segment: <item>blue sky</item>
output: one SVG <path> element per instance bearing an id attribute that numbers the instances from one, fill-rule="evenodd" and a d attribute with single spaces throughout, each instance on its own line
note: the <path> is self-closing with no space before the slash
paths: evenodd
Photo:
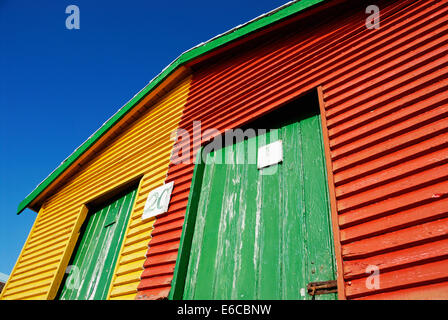
<path id="1" fill-rule="evenodd" d="M 0 139 L 0 272 L 10 274 L 37 214 L 27 209 L 20 216 L 16 215 L 17 204 L 40 182 L 114 113 L 182 52 L 212 37 L 284 4 L 288 0 L 231 0 L 221 1 L 189 0 L 155 1 L 133 0 L 122 1 L 48 0 L 33 1 L 11 0 L 0 0 L 0 108 L 1 112 Z M 68 30 L 65 26 L 66 17 L 65 8 L 72 3 L 80 8 L 80 30 Z"/>

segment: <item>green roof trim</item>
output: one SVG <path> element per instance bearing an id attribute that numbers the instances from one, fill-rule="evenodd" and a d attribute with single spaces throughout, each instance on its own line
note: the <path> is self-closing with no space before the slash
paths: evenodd
<path id="1" fill-rule="evenodd" d="M 191 49 L 182 54 L 168 66 L 128 102 L 121 108 L 65 160 L 20 203 L 17 210 L 18 215 L 26 208 L 48 187 L 83 154 L 92 146 L 109 130 L 129 112 L 136 105 L 148 94 L 153 90 L 178 68 L 183 65 L 197 58 L 229 43 L 293 15 L 325 0 L 303 0 L 299 1 L 292 1 L 245 24 L 237 27 L 229 31 Z"/>

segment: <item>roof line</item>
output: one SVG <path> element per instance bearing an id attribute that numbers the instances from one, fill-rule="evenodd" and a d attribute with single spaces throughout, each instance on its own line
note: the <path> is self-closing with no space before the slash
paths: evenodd
<path id="1" fill-rule="evenodd" d="M 164 69 L 130 100 L 122 107 L 97 130 L 52 172 L 20 203 L 17 210 L 18 215 L 26 208 L 64 172 L 82 155 L 91 147 L 145 97 L 156 88 L 178 68 L 193 60 L 229 43 L 293 15 L 325 0 L 295 0 L 287 3 L 242 25 L 236 27 L 203 43 L 202 43 L 183 53 Z"/>

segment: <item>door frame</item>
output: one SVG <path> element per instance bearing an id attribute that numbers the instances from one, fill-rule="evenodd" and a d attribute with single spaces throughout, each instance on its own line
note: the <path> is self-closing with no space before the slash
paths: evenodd
<path id="1" fill-rule="evenodd" d="M 170 300 L 182 300 L 185 285 L 185 281 L 188 269 L 189 260 L 191 249 L 191 245 L 195 227 L 197 211 L 200 197 L 205 165 L 204 161 L 202 161 L 203 149 L 202 145 L 196 155 L 196 162 L 193 174 L 188 200 L 182 232 L 172 281 L 171 288 L 168 298 Z"/>
<path id="2" fill-rule="evenodd" d="M 98 207 L 120 195 L 128 192 L 133 189 L 135 189 L 137 193 L 132 203 L 131 212 L 128 219 L 125 222 L 125 232 L 118 254 L 118 258 L 120 257 L 123 247 L 125 238 L 128 231 L 129 223 L 131 219 L 132 211 L 135 206 L 135 202 L 143 180 L 143 175 L 138 175 L 138 176 L 130 179 L 102 193 L 98 196 L 90 199 L 80 205 L 80 211 L 68 245 L 58 271 L 56 280 L 54 281 L 50 290 L 51 296 L 48 297 L 52 300 L 59 300 L 65 281 L 69 274 L 66 272 L 68 267 L 74 258 L 79 248 L 80 243 L 84 234 L 85 228 L 91 214 L 95 213 Z M 118 263 L 118 259 L 114 267 L 112 278 L 109 284 L 108 293 L 106 300 L 108 300 L 112 284 L 115 278 L 115 274 Z"/>
<path id="3" fill-rule="evenodd" d="M 168 298 L 170 300 L 181 300 L 183 296 L 191 249 L 191 245 L 195 227 L 197 211 L 201 192 L 205 164 L 202 160 L 204 146 L 201 146 L 197 152 L 195 166 L 192 179 L 181 237 L 170 292 Z M 326 165 L 325 169 L 327 178 L 327 183 L 330 206 L 330 218 L 332 227 L 334 247 L 334 252 L 336 263 L 336 275 L 338 287 L 338 300 L 345 300 L 345 289 L 343 276 L 342 257 L 336 200 L 336 196 L 332 166 L 329 138 L 325 113 L 325 104 L 323 90 L 321 85 L 314 89 L 304 93 L 305 94 L 317 89 L 318 100 L 321 122 L 322 133 L 324 149 L 324 156 Z"/>
<path id="4" fill-rule="evenodd" d="M 340 232 L 338 220 L 338 215 L 336 197 L 335 186 L 333 172 L 333 168 L 329 140 L 329 136 L 326 118 L 326 112 L 323 88 L 320 84 L 317 89 L 319 104 L 324 150 L 326 167 L 327 183 L 329 193 L 330 207 L 330 217 L 332 226 L 336 263 L 338 295 L 338 300 L 346 300 L 345 289 L 345 284 L 343 274 L 342 253 L 340 237 Z"/>

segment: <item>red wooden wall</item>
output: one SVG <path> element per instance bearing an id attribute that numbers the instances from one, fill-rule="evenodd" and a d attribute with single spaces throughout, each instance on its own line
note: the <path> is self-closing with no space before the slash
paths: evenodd
<path id="1" fill-rule="evenodd" d="M 330 152 L 337 212 L 339 261 L 342 266 L 340 297 L 349 299 L 448 298 L 448 45 L 448 1 L 403 1 L 379 3 L 381 11 L 380 30 L 366 29 L 364 7 L 358 7 L 326 22 L 322 16 L 292 25 L 246 50 L 235 51 L 211 63 L 195 66 L 190 94 L 179 126 L 192 132 L 192 120 L 202 120 L 202 131 L 211 128 L 223 130 L 240 126 L 301 94 L 322 86 L 328 135 L 326 142 Z M 157 299 L 167 297 L 174 269 L 194 165 L 171 164 L 166 182 L 175 181 L 169 212 L 156 220 L 137 299 Z M 369 264 L 380 268 L 380 289 L 369 289 L 366 285 L 366 268 Z M 193 141 L 196 146 L 206 141 Z"/>

